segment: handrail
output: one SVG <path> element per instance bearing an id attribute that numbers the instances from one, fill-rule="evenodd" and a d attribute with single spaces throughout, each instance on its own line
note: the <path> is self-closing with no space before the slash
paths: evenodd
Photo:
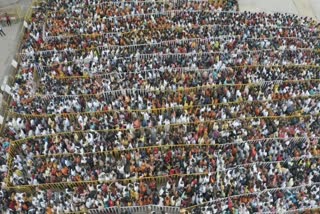
<path id="1" fill-rule="evenodd" d="M 289 68 L 293 67 L 302 68 L 320 68 L 320 65 L 315 64 L 311 64 L 305 65 L 301 64 L 291 63 L 292 64 L 281 65 L 277 64 L 269 65 L 257 64 L 251 65 L 231 66 L 226 67 L 229 68 L 235 69 L 256 68 L 263 68 L 261 67 L 268 68 Z M 79 79 L 90 79 L 108 77 L 120 73 L 116 71 L 113 71 L 113 72 L 101 74 L 97 74 L 80 76 L 57 76 L 51 77 L 54 79 L 62 80 Z M 191 72 L 208 72 L 216 70 L 213 68 L 203 69 L 187 67 L 180 67 L 178 68 L 170 68 L 171 72 L 172 71 L 175 72 L 186 72 L 184 73 Z M 130 72 L 126 72 L 126 74 L 139 74 L 156 71 L 168 70 L 169 68 L 166 68 L 162 69 L 151 69 L 138 71 Z"/>
<path id="2" fill-rule="evenodd" d="M 256 117 L 236 118 L 220 120 L 209 120 L 201 122 L 178 123 L 168 125 L 170 127 L 186 126 L 204 124 L 222 123 L 226 123 L 232 121 L 238 120 L 242 121 L 246 121 L 254 119 L 268 119 L 285 120 L 289 120 L 295 118 L 300 118 L 319 117 L 320 113 L 319 113 L 315 115 L 301 115 L 299 114 L 287 116 L 264 116 Z M 68 135 L 90 133 L 92 132 L 101 133 L 118 132 L 129 131 L 133 129 L 122 128 L 111 129 L 93 130 L 83 130 L 70 132 L 61 132 L 53 134 L 39 135 L 25 138 L 13 141 L 10 142 L 12 146 L 19 146 L 26 141 L 41 138 L 48 137 L 52 137 Z M 154 126 L 154 128 L 161 129 L 159 128 L 165 129 L 166 125 L 156 125 L 158 126 Z M 133 130 L 141 130 L 150 129 L 147 127 L 142 127 L 138 128 L 136 128 Z"/>
<path id="3" fill-rule="evenodd" d="M 94 50 L 98 48 L 106 48 L 110 49 L 117 48 L 135 48 L 143 46 L 156 46 L 177 44 L 189 42 L 193 41 L 196 42 L 205 42 L 214 41 L 218 39 L 221 39 L 236 38 L 242 35 L 226 35 L 224 36 L 211 37 L 197 38 L 182 39 L 174 40 L 163 40 L 159 42 L 151 43 L 141 43 L 129 45 L 111 45 L 107 44 L 99 45 L 93 47 L 73 49 L 72 48 L 71 52 L 80 52 L 86 50 L 86 51 L 90 50 Z M 269 37 L 254 37 L 246 38 L 246 40 L 253 41 L 277 39 L 292 39 L 296 40 L 313 39 L 319 39 L 320 37 L 320 36 L 302 37 L 293 37 L 285 36 L 287 37 L 275 36 L 271 36 Z M 35 51 L 34 54 L 45 54 L 53 52 L 54 54 L 61 53 L 67 52 L 64 50 L 41 50 L 39 51 Z M 27 55 L 27 53 L 18 53 L 21 55 Z"/>
<path id="4" fill-rule="evenodd" d="M 218 54 L 225 54 L 225 52 L 223 51 L 216 51 L 212 52 L 203 52 L 199 53 L 199 52 L 195 53 L 191 52 L 185 53 L 172 53 L 164 54 L 160 53 L 146 54 L 140 54 L 138 59 L 149 59 L 153 57 L 157 57 L 161 59 L 165 59 L 170 57 L 174 57 L 176 58 L 180 57 L 197 56 L 208 56 Z M 264 49 L 247 51 L 243 50 L 242 51 L 238 51 L 238 53 L 266 53 L 274 51 L 275 52 L 300 52 L 298 51 L 305 52 L 309 52 L 318 53 L 320 49 L 308 48 L 298 48 L 294 50 L 291 50 L 287 48 L 282 50 L 278 49 L 279 50 L 273 49 Z M 53 62 L 52 64 L 48 65 L 38 65 L 40 66 L 42 70 L 46 68 L 51 68 L 55 66 L 62 65 L 72 65 L 76 63 L 75 61 L 65 61 L 61 62 Z M 117 60 L 126 60 L 134 58 L 129 56 L 125 57 L 124 56 L 122 57 L 118 57 Z M 237 51 L 236 49 L 232 51 Z"/>
<path id="5" fill-rule="evenodd" d="M 180 207 L 169 206 L 151 205 L 146 205 L 144 206 L 128 206 L 124 207 L 116 206 L 103 209 L 86 209 L 81 211 L 73 212 L 68 212 L 65 214 L 79 214 L 84 213 L 93 214 L 112 213 L 121 213 L 121 211 L 128 211 L 131 213 L 139 212 L 140 213 L 148 213 L 151 211 L 168 211 L 164 213 L 176 214 L 180 214 Z"/>
<path id="6" fill-rule="evenodd" d="M 158 182 L 162 179 L 173 178 L 190 177 L 210 175 L 218 173 L 241 168 L 246 168 L 244 167 L 250 168 L 257 165 L 268 166 L 272 164 L 278 164 L 287 162 L 287 160 L 280 161 L 269 161 L 255 162 L 244 164 L 237 165 L 233 167 L 227 168 L 209 172 L 198 173 L 186 174 L 180 174 L 182 173 L 176 174 L 166 175 L 146 177 L 138 177 L 126 179 L 104 180 L 106 181 L 98 180 L 92 180 L 82 181 L 68 182 L 48 183 L 32 185 L 24 185 L 14 186 L 8 185 L 7 189 L 19 191 L 19 189 L 28 189 L 26 188 L 33 189 L 37 188 L 56 189 L 64 189 L 69 186 L 70 187 L 85 185 L 96 184 L 100 184 L 105 183 L 112 184 L 116 182 L 120 183 L 135 182 L 144 181 L 144 182 L 157 180 Z M 291 157 L 293 162 L 298 162 L 304 160 L 319 159 L 320 156 L 314 156 L 312 157 Z"/>
<path id="7" fill-rule="evenodd" d="M 134 29 L 134 30 L 122 32 L 117 32 L 97 33 L 87 34 L 68 34 L 64 35 L 50 36 L 46 37 L 46 41 L 48 41 L 51 39 L 63 39 L 77 37 L 95 37 L 100 36 L 109 37 L 115 35 L 125 35 L 139 32 L 143 31 L 147 31 L 146 30 L 140 29 Z M 151 29 L 153 30 L 157 30 L 174 29 L 172 30 L 183 29 L 187 27 L 185 26 L 177 26 L 171 27 L 161 26 L 159 27 Z M 192 28 L 207 27 L 225 26 L 229 26 L 231 25 L 214 24 L 210 25 L 206 24 L 208 25 L 202 25 L 192 26 Z M 282 29 L 294 29 L 294 27 L 290 27 L 274 25 L 273 28 Z M 309 30 L 312 28 L 306 28 Z M 242 27 L 245 28 L 247 27 Z"/>
<path id="8" fill-rule="evenodd" d="M 33 158 L 44 158 L 59 157 L 76 156 L 80 155 L 83 156 L 87 156 L 95 154 L 96 155 L 103 155 L 117 153 L 136 151 L 159 148 L 163 148 L 168 149 L 168 148 L 191 147 L 212 147 L 223 148 L 232 145 L 239 145 L 248 143 L 249 144 L 254 144 L 259 142 L 268 143 L 274 141 L 288 141 L 292 142 L 293 141 L 298 142 L 305 140 L 316 139 L 320 140 L 320 137 L 315 138 L 305 137 L 291 137 L 287 138 L 268 138 L 249 140 L 243 141 L 235 140 L 234 142 L 221 144 L 208 144 L 204 143 L 198 144 L 171 144 L 155 145 L 139 147 L 122 149 L 122 150 L 115 149 L 107 151 L 86 152 L 84 153 L 66 153 L 52 154 L 38 155 L 34 155 Z"/>
<path id="9" fill-rule="evenodd" d="M 197 207 L 201 207 L 206 205 L 209 204 L 214 204 L 214 203 L 222 201 L 227 200 L 234 198 L 237 198 L 247 196 L 253 196 L 260 197 L 260 195 L 268 193 L 272 193 L 278 191 L 293 190 L 302 188 L 306 187 L 315 186 L 319 186 L 320 184 L 320 182 L 314 182 L 310 184 L 309 184 L 293 186 L 294 187 L 288 187 L 272 188 L 266 189 L 262 191 L 245 194 L 242 194 L 230 196 L 211 201 L 208 201 L 202 204 L 193 206 L 186 208 L 186 210 L 190 210 L 189 211 Z"/>
<path id="10" fill-rule="evenodd" d="M 167 89 L 161 90 L 160 88 L 152 89 L 127 89 L 129 88 L 115 90 L 103 91 L 100 92 L 96 94 L 80 94 L 72 95 L 74 94 L 66 95 L 54 95 L 36 94 L 32 97 L 28 97 L 30 98 L 34 98 L 38 97 L 43 99 L 56 98 L 63 98 L 86 97 L 101 97 L 107 95 L 126 94 L 141 93 L 156 92 L 170 94 L 168 93 L 182 92 L 186 92 L 195 91 L 212 88 L 225 87 L 233 87 L 260 86 L 264 84 L 275 84 L 296 83 L 315 82 L 319 82 L 320 80 L 320 79 L 301 79 L 297 80 L 279 80 L 267 81 L 251 83 L 233 83 L 221 84 L 210 84 L 193 87 L 179 87 L 176 89 Z"/>
<path id="11" fill-rule="evenodd" d="M 117 109 L 112 109 L 104 111 L 98 111 L 76 112 L 65 113 L 49 114 L 25 114 L 17 113 L 13 111 L 9 111 L 8 114 L 9 114 L 11 118 L 17 117 L 21 117 L 25 119 L 38 118 L 49 118 L 57 116 L 69 117 L 73 117 L 81 115 L 91 115 L 100 116 L 102 115 L 123 112 L 129 112 L 136 113 L 149 112 L 149 111 L 153 112 L 157 112 L 175 110 L 181 109 L 185 110 L 189 110 L 195 108 L 205 107 L 222 106 L 229 106 L 238 104 L 251 103 L 255 103 L 276 102 L 284 99 L 280 99 L 262 100 L 255 100 L 251 101 L 247 100 L 236 101 L 223 103 L 218 103 L 202 105 L 195 105 L 181 106 L 160 108 L 140 109 L 123 109 L 125 110 Z M 301 95 L 293 97 L 289 97 L 288 99 L 297 99 L 316 98 L 320 96 L 320 94 L 316 94 L 312 95 L 304 96 Z"/>
<path id="12" fill-rule="evenodd" d="M 306 211 L 318 211 L 320 210 L 320 206 L 313 206 L 315 207 L 309 206 L 311 207 L 307 207 L 296 209 L 285 211 L 280 212 L 283 214 L 294 214 L 298 212 L 299 213 Z M 257 214 L 274 214 L 274 212 L 261 212 L 259 213 L 254 213 Z"/>
<path id="13" fill-rule="evenodd" d="M 138 29 L 130 30 L 131 31 L 115 32 L 102 33 L 88 34 L 62 34 L 54 36 L 51 36 L 47 37 L 47 41 L 48 40 L 56 38 L 67 38 L 83 36 L 105 35 L 124 34 L 129 34 L 141 30 L 141 28 Z M 243 14 L 243 13 L 235 11 L 208 11 L 209 13 L 214 14 L 221 14 L 225 13 L 230 14 Z M 276 25 L 269 25 L 269 27 L 272 27 L 286 29 L 293 29 L 296 27 L 291 27 Z M 206 26 L 224 26 L 222 25 L 200 25 L 202 24 L 196 26 L 192 26 L 193 28 L 197 27 Z M 182 26 L 181 26 L 179 27 L 173 27 L 177 29 L 186 28 Z M 310 29 L 312 28 L 306 27 L 302 27 L 305 29 Z M 161 29 L 162 27 L 160 28 L 154 28 L 153 30 Z M 239 27 L 247 28 L 247 26 L 241 26 Z M 174 29 L 171 27 L 167 29 Z M 231 26 L 229 25 L 224 25 L 227 26 Z"/>

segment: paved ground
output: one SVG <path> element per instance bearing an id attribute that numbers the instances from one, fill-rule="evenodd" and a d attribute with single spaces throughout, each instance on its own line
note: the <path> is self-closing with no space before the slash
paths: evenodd
<path id="1" fill-rule="evenodd" d="M 315 16 L 319 22 L 320 20 L 320 1 L 318 0 L 309 0 L 311 7 L 312 10 L 315 15 Z"/>
<path id="2" fill-rule="evenodd" d="M 21 23 L 19 22 L 9 27 L 7 26 L 3 27 L 4 32 L 6 33 L 6 36 L 2 37 L 0 37 L 0 45 L 1 49 L 0 56 L 0 71 L 1 77 L 8 74 L 9 73 L 7 73 L 11 65 L 11 62 L 16 52 L 17 42 L 20 33 L 22 28 Z M 1 78 L 0 83 L 2 83 L 3 78 Z"/>
<path id="3" fill-rule="evenodd" d="M 0 7 L 4 7 L 14 4 L 19 3 L 23 3 L 24 0 L 0 0 Z"/>
<path id="4" fill-rule="evenodd" d="M 302 16 L 309 16 L 319 20 L 320 22 L 320 0 L 266 0 L 239 0 L 240 11 L 246 11 L 263 12 L 261 11 L 270 12 L 274 12 L 293 13 Z"/>

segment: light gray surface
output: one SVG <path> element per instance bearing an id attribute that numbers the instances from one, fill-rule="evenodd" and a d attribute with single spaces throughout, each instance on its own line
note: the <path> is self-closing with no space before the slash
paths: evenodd
<path id="1" fill-rule="evenodd" d="M 11 65 L 11 62 L 16 52 L 17 43 L 18 37 L 18 35 L 21 31 L 21 23 L 15 23 L 17 24 L 12 24 L 10 27 L 6 26 L 3 27 L 3 31 L 6 33 L 6 37 L 0 37 L 0 45 L 1 49 L 0 56 L 0 74 L 1 79 L 0 83 L 2 83 L 5 75 L 8 75 L 7 71 L 8 72 Z"/>
<path id="2" fill-rule="evenodd" d="M 313 12 L 315 15 L 318 21 L 320 21 L 320 0 L 309 0 L 311 5 L 311 7 L 313 11 Z"/>
<path id="3" fill-rule="evenodd" d="M 13 4 L 20 3 L 21 2 L 22 4 L 24 0 L 0 0 L 0 7 L 5 7 Z"/>
<path id="4" fill-rule="evenodd" d="M 293 13 L 302 16 L 309 16 L 316 19 L 317 17 L 319 21 L 320 15 L 320 0 L 239 0 L 239 5 L 240 11 L 267 12 L 272 12 Z"/>

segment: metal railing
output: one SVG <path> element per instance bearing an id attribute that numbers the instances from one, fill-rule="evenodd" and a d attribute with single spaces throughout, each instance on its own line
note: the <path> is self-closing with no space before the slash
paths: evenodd
<path id="1" fill-rule="evenodd" d="M 157 214 L 167 213 L 170 214 L 179 214 L 180 212 L 180 208 L 178 207 L 162 206 L 152 205 L 149 205 L 145 206 L 140 206 L 120 207 L 112 207 L 104 209 L 94 209 L 85 211 L 73 212 L 67 214 L 71 214 L 85 213 L 92 214 L 113 214 L 128 213 L 132 214 L 137 213 L 143 213 L 150 214 L 148 213 Z"/>

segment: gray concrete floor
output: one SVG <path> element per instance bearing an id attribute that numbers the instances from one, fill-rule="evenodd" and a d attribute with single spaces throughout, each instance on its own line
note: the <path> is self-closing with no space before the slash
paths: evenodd
<path id="1" fill-rule="evenodd" d="M 21 22 L 13 24 L 10 26 L 4 26 L 3 29 L 6 34 L 6 36 L 2 37 L 0 37 L 0 45 L 1 49 L 0 56 L 0 69 L 1 79 L 0 83 L 2 83 L 3 77 L 8 74 L 9 69 L 11 65 L 11 62 L 15 55 L 18 44 L 19 35 L 21 32 L 22 27 Z"/>
<path id="2" fill-rule="evenodd" d="M 14 4 L 19 3 L 24 4 L 22 3 L 26 0 L 0 0 L 0 7 L 4 7 Z"/>
<path id="3" fill-rule="evenodd" d="M 302 16 L 307 16 L 311 17 L 320 21 L 320 0 L 266 0 L 239 0 L 239 3 L 240 11 L 266 12 L 268 12 L 272 13 L 274 12 L 291 13 L 296 14 Z"/>

